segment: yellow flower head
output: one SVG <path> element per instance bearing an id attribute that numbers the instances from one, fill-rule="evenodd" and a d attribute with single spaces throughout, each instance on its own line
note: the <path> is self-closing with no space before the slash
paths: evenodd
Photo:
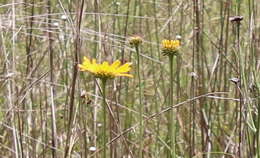
<path id="1" fill-rule="evenodd" d="M 78 65 L 80 71 L 87 71 L 93 74 L 95 77 L 103 79 L 112 79 L 118 76 L 133 77 L 131 74 L 127 74 L 131 69 L 131 63 L 126 63 L 122 65 L 121 66 L 121 62 L 118 60 L 117 60 L 113 63 L 111 65 L 106 61 L 101 64 L 96 63 L 96 59 L 92 59 L 92 61 L 86 57 L 83 58 L 83 63 Z"/>
<path id="2" fill-rule="evenodd" d="M 162 51 L 164 55 L 171 55 L 171 54 L 175 55 L 177 54 L 179 49 L 181 45 L 179 40 L 163 40 L 162 43 Z"/>
<path id="3" fill-rule="evenodd" d="M 135 46 L 137 46 L 141 44 L 142 42 L 142 38 L 141 37 L 136 35 L 137 36 L 133 36 L 129 38 L 129 41 L 130 45 Z"/>

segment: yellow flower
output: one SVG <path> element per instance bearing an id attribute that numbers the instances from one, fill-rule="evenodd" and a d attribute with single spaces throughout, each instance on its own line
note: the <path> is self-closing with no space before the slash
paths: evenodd
<path id="1" fill-rule="evenodd" d="M 179 40 L 163 40 L 162 43 L 162 51 L 164 55 L 169 55 L 171 54 L 176 55 L 180 47 L 180 45 L 181 45 Z"/>
<path id="2" fill-rule="evenodd" d="M 141 37 L 136 35 L 137 36 L 133 36 L 129 38 L 129 41 L 130 45 L 137 46 L 142 43 L 142 38 Z"/>
<path id="3" fill-rule="evenodd" d="M 122 65 L 121 66 L 121 62 L 118 60 L 117 60 L 113 63 L 111 65 L 106 61 L 101 64 L 96 63 L 96 59 L 92 59 L 92 61 L 86 57 L 83 58 L 83 62 L 82 64 L 78 64 L 80 71 L 87 71 L 93 74 L 95 77 L 103 79 L 110 79 L 114 78 L 118 76 L 133 77 L 131 74 L 127 74 L 131 69 L 131 63 L 126 63 Z"/>

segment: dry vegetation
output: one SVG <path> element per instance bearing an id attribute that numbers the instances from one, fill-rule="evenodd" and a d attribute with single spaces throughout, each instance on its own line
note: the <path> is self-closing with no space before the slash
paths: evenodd
<path id="1" fill-rule="evenodd" d="M 259 0 L 70 0 L 0 0 L 0 7 L 0 158 L 69 158 L 92 158 L 106 157 L 117 158 L 192 158 L 260 158 L 260 100 L 259 96 L 260 42 L 260 9 Z M 133 63 L 131 73 L 133 78 L 117 78 L 106 81 L 106 101 L 102 102 L 102 91 L 101 81 L 89 73 L 79 71 L 77 65 L 82 62 L 83 56 L 97 59 L 98 62 L 119 60 Z M 173 58 L 173 70 L 169 69 L 170 62 L 167 57 L 162 55 L 161 44 L 162 39 L 175 39 L 181 37 L 181 48 L 178 55 Z M 128 38 L 134 35 L 142 37 L 143 41 L 137 49 L 129 44 Z M 104 151 L 104 140 L 107 147 Z M 106 118 L 106 126 L 103 125 Z"/>

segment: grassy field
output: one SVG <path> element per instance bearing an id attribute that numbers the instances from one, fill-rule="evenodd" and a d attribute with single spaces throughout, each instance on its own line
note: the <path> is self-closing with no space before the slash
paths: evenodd
<path id="1" fill-rule="evenodd" d="M 70 0 L 0 0 L 0 154 L 0 158 L 150 158 L 260 158 L 260 53 L 260 0 Z M 134 77 L 116 77 L 112 79 L 98 76 L 94 72 L 83 71 L 77 66 L 83 62 L 84 56 L 90 59 L 96 59 L 99 65 L 105 61 L 110 64 L 119 59 L 122 64 L 132 63 L 129 74 Z M 165 40 L 178 40 L 181 45 L 171 54 L 163 55 L 165 46 L 161 41 Z M 111 67 L 101 72 L 113 71 Z M 134 39 L 138 39 L 137 43 L 132 43 Z"/>

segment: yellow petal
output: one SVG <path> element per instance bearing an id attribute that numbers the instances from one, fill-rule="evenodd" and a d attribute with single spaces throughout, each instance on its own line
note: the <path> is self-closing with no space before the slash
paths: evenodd
<path id="1" fill-rule="evenodd" d="M 130 68 L 131 63 L 127 63 L 121 66 L 117 69 L 117 72 L 127 72 L 131 70 L 131 66 Z"/>
<path id="2" fill-rule="evenodd" d="M 111 63 L 111 67 L 115 68 L 116 69 L 119 65 L 120 67 L 121 62 L 118 60 L 116 60 L 112 65 Z"/>

